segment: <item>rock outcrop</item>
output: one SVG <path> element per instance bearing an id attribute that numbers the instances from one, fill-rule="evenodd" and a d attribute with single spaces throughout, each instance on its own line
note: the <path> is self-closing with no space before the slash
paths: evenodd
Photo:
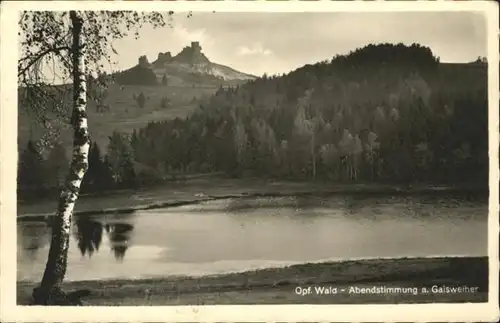
<path id="1" fill-rule="evenodd" d="M 144 56 L 140 56 L 138 60 L 138 65 L 141 67 L 146 68 L 150 68 L 151 66 L 151 65 L 148 60 L 147 57 L 148 56 L 142 55 Z"/>
<path id="2" fill-rule="evenodd" d="M 167 52 L 163 53 L 161 51 L 158 55 L 157 59 L 154 63 L 155 66 L 160 66 L 170 62 L 172 60 L 172 56 L 171 52 Z"/>
<path id="3" fill-rule="evenodd" d="M 190 45 L 183 48 L 178 54 L 174 56 L 169 52 L 159 52 L 156 60 L 150 63 L 145 55 L 138 57 L 138 65 L 122 72 L 118 73 L 118 82 L 124 84 L 139 84 L 144 85 L 159 84 L 163 84 L 163 79 L 176 79 L 178 84 L 202 83 L 206 82 L 245 81 L 255 79 L 255 76 L 239 72 L 229 67 L 211 62 L 203 52 L 199 42 L 193 41 Z"/>
<path id="4" fill-rule="evenodd" d="M 209 59 L 202 53 L 202 49 L 199 42 L 191 42 L 191 46 L 184 47 L 182 51 L 172 59 L 180 63 L 185 63 L 193 65 L 198 64 L 210 63 Z"/>

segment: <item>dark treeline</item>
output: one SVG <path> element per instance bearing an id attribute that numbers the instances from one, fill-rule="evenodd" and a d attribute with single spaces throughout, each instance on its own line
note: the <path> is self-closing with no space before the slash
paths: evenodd
<path id="1" fill-rule="evenodd" d="M 417 67 L 421 69 L 435 68 L 439 63 L 439 58 L 434 56 L 430 48 L 415 43 L 410 46 L 407 46 L 401 43 L 397 44 L 383 43 L 385 44 L 370 44 L 363 48 L 351 52 L 347 55 L 338 55 L 334 57 L 332 64 L 342 67 L 349 66 L 366 66 L 382 64 L 391 64 L 393 67 L 404 68 L 408 66 Z"/>
<path id="2" fill-rule="evenodd" d="M 128 85 L 140 84 L 143 85 L 158 85 L 157 79 L 155 74 L 152 69 L 146 68 L 138 65 L 128 70 L 122 71 L 114 75 L 115 79 L 119 84 Z"/>
<path id="3" fill-rule="evenodd" d="M 54 192 L 58 191 L 63 183 L 69 167 L 69 162 L 67 153 L 63 145 L 58 143 L 49 151 L 48 155 L 45 159 L 37 148 L 34 142 L 29 140 L 26 147 L 19 155 L 18 166 L 18 196 L 25 199 L 52 196 Z M 121 188 L 130 188 L 135 186 L 128 179 L 131 176 L 126 173 L 127 167 L 127 163 L 122 161 L 125 157 L 121 155 L 121 160 L 122 164 L 114 166 L 124 170 L 128 180 L 123 180 L 119 173 L 114 173 L 108 154 L 102 154 L 99 146 L 95 143 L 91 143 L 89 155 L 89 168 L 83 180 L 81 191 L 83 193 L 94 193 Z"/>
<path id="4" fill-rule="evenodd" d="M 410 46 L 384 44 L 368 46 L 332 60 L 305 66 L 283 76 L 265 76 L 240 86 L 221 88 L 189 118 L 153 122 L 131 134 L 114 133 L 110 138 L 106 156 L 90 162 L 94 169 L 103 169 L 111 186 L 96 182 L 91 172 L 86 176 L 87 186 L 102 187 L 143 185 L 164 179 L 170 175 L 222 171 L 233 177 L 252 176 L 301 180 L 325 180 L 335 182 L 413 182 L 453 183 L 476 181 L 487 186 L 488 170 L 488 116 L 486 67 L 472 64 L 441 64 L 428 48 L 417 45 Z"/>
<path id="5" fill-rule="evenodd" d="M 441 66 L 428 48 L 416 45 L 409 46 L 384 44 L 377 46 L 371 45 L 345 56 L 336 57 L 331 61 L 306 66 L 284 76 L 264 77 L 235 88 L 222 88 L 192 116 L 184 120 L 179 119 L 150 123 L 147 127 L 134 131 L 130 137 L 130 146 L 136 162 L 160 173 L 178 172 L 187 173 L 222 171 L 234 176 L 245 175 L 312 180 L 408 182 L 455 182 L 477 180 L 487 184 L 488 166 L 487 82 L 486 70 Z"/>

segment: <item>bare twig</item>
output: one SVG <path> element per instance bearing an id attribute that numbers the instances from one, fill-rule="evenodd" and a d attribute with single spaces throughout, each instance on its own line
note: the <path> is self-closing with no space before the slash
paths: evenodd
<path id="1" fill-rule="evenodd" d="M 18 77 L 25 74 L 34 64 L 36 64 L 47 55 L 50 53 L 58 53 L 65 50 L 68 51 L 71 49 L 66 46 L 60 46 L 62 47 L 48 48 L 38 53 L 36 56 L 32 57 L 28 57 L 28 56 L 20 59 L 19 61 L 18 68 Z M 28 60 L 30 61 L 23 67 L 21 67 L 21 63 Z"/>

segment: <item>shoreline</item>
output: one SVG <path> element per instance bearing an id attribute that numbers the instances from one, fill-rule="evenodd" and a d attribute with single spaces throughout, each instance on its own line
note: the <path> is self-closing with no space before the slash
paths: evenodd
<path id="1" fill-rule="evenodd" d="M 146 188 L 135 191 L 130 190 L 103 196 L 81 196 L 77 202 L 77 208 L 81 207 L 81 203 L 88 203 L 108 198 L 111 204 L 125 205 L 118 207 L 83 207 L 83 210 L 75 210 L 73 215 L 82 216 L 90 215 L 121 214 L 132 213 L 136 211 L 157 209 L 199 204 L 204 202 L 228 199 L 291 197 L 289 196 L 304 197 L 312 196 L 319 197 L 328 197 L 338 195 L 354 195 L 358 194 L 377 195 L 389 194 L 394 195 L 433 194 L 461 194 L 466 193 L 483 194 L 489 191 L 473 185 L 451 186 L 439 185 L 415 185 L 411 187 L 403 185 L 371 184 L 340 184 L 332 185 L 308 183 L 286 182 L 265 183 L 261 181 L 255 182 L 250 182 L 242 180 L 224 180 L 221 187 L 215 182 L 213 187 L 206 187 L 208 183 L 202 183 L 198 187 L 195 183 L 177 183 L 173 185 L 150 189 Z M 54 216 L 54 212 L 45 212 L 41 211 L 33 212 L 38 203 L 18 204 L 18 209 L 22 209 L 17 216 L 17 221 L 45 221 Z M 155 202 L 146 202 L 139 200 L 130 206 L 130 201 L 123 201 L 136 194 L 157 195 Z M 46 210 L 48 201 L 44 201 Z M 269 186 L 262 190 L 263 185 Z M 178 189 L 182 194 L 176 194 Z M 54 200 L 48 203 L 54 204 Z"/>
<path id="2" fill-rule="evenodd" d="M 436 257 L 434 258 L 401 258 L 354 260 L 298 264 L 284 267 L 261 269 L 242 272 L 194 277 L 182 276 L 159 278 L 127 279 L 117 279 L 65 282 L 62 287 L 68 291 L 83 289 L 90 289 L 91 295 L 83 299 L 85 304 L 106 306 L 127 305 L 173 305 L 260 304 L 345 304 L 371 303 L 378 304 L 449 302 L 486 302 L 488 295 L 488 257 Z M 36 283 L 19 281 L 17 285 L 17 294 L 18 304 L 29 304 L 30 294 Z M 355 288 L 382 289 L 419 289 L 417 294 L 402 292 L 365 293 L 349 292 Z M 445 292 L 445 287 L 452 288 L 464 287 L 476 289 L 475 292 Z M 318 293 L 318 287 L 338 291 L 330 294 Z M 310 294 L 301 295 L 296 292 L 297 287 L 302 291 L 311 290 Z M 427 293 L 421 292 L 424 288 L 429 289 Z"/>

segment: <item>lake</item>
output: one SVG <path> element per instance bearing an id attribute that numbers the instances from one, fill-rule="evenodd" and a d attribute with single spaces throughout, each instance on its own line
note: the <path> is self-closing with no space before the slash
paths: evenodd
<path id="1" fill-rule="evenodd" d="M 487 256 L 488 201 L 486 197 L 454 196 L 441 194 L 413 196 L 363 196 L 359 194 L 324 198 L 305 197 L 249 198 L 219 200 L 173 208 L 142 211 L 126 214 L 75 216 L 69 250 L 67 280 L 90 280 L 120 278 L 139 278 L 178 275 L 199 275 L 223 273 L 309 262 L 384 257 Z M 50 242 L 50 229 L 45 222 L 17 222 L 18 248 L 17 271 L 19 280 L 40 281 L 45 266 Z"/>

